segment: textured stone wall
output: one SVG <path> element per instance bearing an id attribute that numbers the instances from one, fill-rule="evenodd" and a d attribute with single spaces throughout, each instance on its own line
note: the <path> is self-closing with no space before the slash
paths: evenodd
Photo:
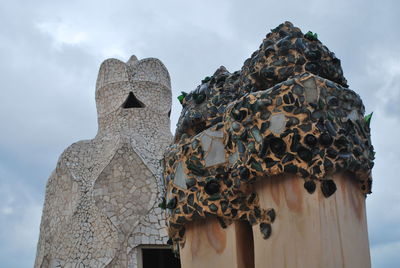
<path id="1" fill-rule="evenodd" d="M 114 59 L 109 59 L 103 62 L 100 68 L 96 88 L 96 102 L 98 113 L 99 131 L 94 139 L 81 141 L 73 144 L 64 151 L 58 160 L 57 167 L 48 180 L 39 238 L 35 267 L 136 267 L 136 246 L 150 244 L 164 244 L 168 241 L 164 212 L 158 207 L 159 199 L 163 192 L 161 164 L 164 149 L 171 143 L 169 112 L 171 108 L 171 98 L 170 79 L 167 69 L 159 60 L 150 58 L 138 61 L 134 55 L 127 63 Z M 130 93 L 143 105 L 139 108 L 122 108 Z"/>
<path id="2" fill-rule="evenodd" d="M 310 194 L 320 190 L 326 199 L 333 195 L 337 188 L 332 174 L 348 171 L 357 183 L 361 192 L 365 194 L 370 193 L 372 181 L 371 174 L 374 156 L 370 138 L 369 118 L 364 118 L 364 107 L 358 94 L 349 89 L 338 58 L 311 32 L 304 34 L 288 21 L 269 32 L 260 46 L 245 62 L 241 70 L 230 74 L 222 65 L 211 77 L 206 77 L 196 89 L 188 94 L 183 93 L 180 99 L 183 107 L 175 135 L 175 143 L 168 148 L 165 159 L 166 204 L 170 237 L 176 243 L 185 244 L 185 226 L 188 222 L 209 217 L 216 217 L 224 228 L 233 220 L 245 220 L 252 225 L 258 224 L 263 237 L 267 238 L 271 235 L 273 223 L 277 212 L 273 209 L 260 209 L 258 195 L 250 189 L 252 183 L 285 173 L 304 179 L 304 190 Z"/>

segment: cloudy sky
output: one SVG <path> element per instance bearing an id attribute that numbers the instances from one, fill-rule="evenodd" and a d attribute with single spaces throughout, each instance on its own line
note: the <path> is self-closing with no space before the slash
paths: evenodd
<path id="1" fill-rule="evenodd" d="M 399 142 L 400 124 L 400 3 L 394 0 L 367 1 L 363 0 L 309 1 L 207 1 L 129 1 L 117 0 L 75 1 L 38 1 L 0 1 L 0 205 L 0 267 L 33 267 L 46 181 L 62 151 L 73 142 L 94 137 L 97 127 L 94 95 L 96 78 L 100 62 L 112 56 L 126 61 L 134 53 L 138 58 L 156 57 L 163 61 L 171 74 L 174 99 L 171 128 L 173 132 L 181 109 L 176 99 L 180 92 L 193 90 L 204 77 L 213 73 L 222 64 L 232 72 L 239 69 L 244 61 L 259 45 L 268 31 L 287 19 L 303 30 L 317 32 L 321 41 L 341 59 L 345 75 L 351 88 L 360 94 L 368 112 L 374 111 L 372 126 L 372 137 L 376 150 L 373 192 L 367 199 L 368 225 L 373 267 L 398 267 L 400 260 L 400 180 L 398 175 L 400 148 Z"/>

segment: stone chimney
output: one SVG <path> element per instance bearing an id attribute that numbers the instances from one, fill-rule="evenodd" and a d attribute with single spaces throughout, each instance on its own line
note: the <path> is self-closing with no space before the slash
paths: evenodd
<path id="1" fill-rule="evenodd" d="M 289 22 L 285 22 L 268 34 L 260 46 L 244 64 L 240 71 L 230 73 L 222 66 L 211 76 L 205 78 L 195 90 L 181 97 L 183 108 L 175 136 L 175 142 L 166 152 L 164 177 L 166 186 L 166 202 L 169 233 L 180 256 L 183 268 L 214 267 L 260 268 L 265 267 L 370 267 L 370 258 L 365 207 L 365 195 L 371 192 L 371 172 L 374 156 L 370 138 L 369 121 L 364 119 L 364 107 L 360 98 L 355 92 L 349 89 L 339 61 L 319 40 L 317 35 L 311 32 L 304 34 Z"/>

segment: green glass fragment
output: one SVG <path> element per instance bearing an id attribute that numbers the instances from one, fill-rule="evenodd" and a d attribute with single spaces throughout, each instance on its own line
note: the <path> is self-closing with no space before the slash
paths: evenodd
<path id="1" fill-rule="evenodd" d="M 158 205 L 158 207 L 165 210 L 166 208 L 166 202 L 165 198 L 162 198 L 161 204 L 160 202 Z"/>
<path id="2" fill-rule="evenodd" d="M 256 170 L 260 172 L 264 171 L 263 170 L 261 164 L 256 161 L 252 161 L 251 163 L 251 167 Z"/>
<path id="3" fill-rule="evenodd" d="M 364 120 L 368 126 L 369 128 L 370 124 L 372 118 L 373 112 L 370 113 L 370 114 L 364 117 Z"/>
<path id="4" fill-rule="evenodd" d="M 211 77 L 207 76 L 200 82 L 205 83 L 211 80 Z"/>
<path id="5" fill-rule="evenodd" d="M 188 94 L 187 93 L 182 91 L 181 93 L 182 94 L 177 97 L 177 98 L 182 105 L 184 99 Z"/>
<path id="6" fill-rule="evenodd" d="M 304 36 L 305 38 L 309 40 L 314 41 L 318 40 L 318 36 L 317 33 L 314 33 L 310 31 L 308 31 Z"/>

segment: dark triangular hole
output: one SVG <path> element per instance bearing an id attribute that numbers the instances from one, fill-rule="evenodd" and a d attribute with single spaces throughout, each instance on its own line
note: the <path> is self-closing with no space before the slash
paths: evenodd
<path id="1" fill-rule="evenodd" d="M 138 100 L 132 92 L 130 92 L 126 100 L 123 104 L 122 107 L 125 108 L 144 108 L 145 106 L 142 102 Z"/>

